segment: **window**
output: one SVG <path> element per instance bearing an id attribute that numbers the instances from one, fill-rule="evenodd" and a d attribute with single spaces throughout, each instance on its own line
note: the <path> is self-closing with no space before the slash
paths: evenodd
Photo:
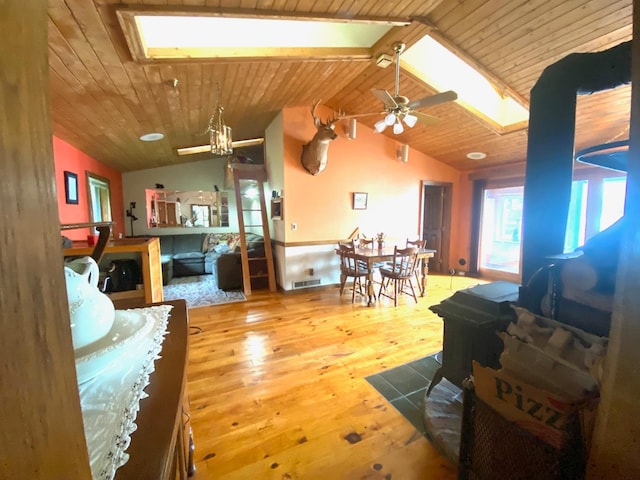
<path id="1" fill-rule="evenodd" d="M 482 210 L 480 250 L 480 268 L 498 271 L 511 274 L 519 274 L 520 268 L 520 251 L 522 216 L 523 196 L 524 189 L 521 185 L 515 187 L 489 188 L 484 191 Z"/>
<path id="2" fill-rule="evenodd" d="M 461 105 L 478 118 L 487 121 L 492 128 L 500 133 L 525 128 L 529 117 L 528 108 L 510 95 L 508 88 L 497 88 L 496 79 L 489 80 L 484 73 L 461 58 L 455 53 L 430 36 L 426 35 L 403 53 L 401 63 L 402 67 L 436 90 L 442 92 L 453 89 L 458 95 L 457 103 Z M 437 68 L 432 67 L 437 64 Z"/>
<path id="3" fill-rule="evenodd" d="M 110 184 L 108 179 L 100 177 L 94 174 L 87 172 L 87 180 L 91 222 L 107 222 L 112 220 L 111 206 L 110 201 Z"/>
<path id="4" fill-rule="evenodd" d="M 520 274 L 521 250 L 522 213 L 524 190 L 524 186 L 489 186 L 483 190 L 478 253 L 478 267 L 482 270 L 490 270 L 496 276 L 511 280 L 513 276 Z M 564 253 L 573 252 L 597 233 L 606 229 L 618 220 L 623 215 L 626 191 L 626 177 L 604 177 L 602 172 L 590 172 L 585 173 L 575 172 L 583 177 L 572 181 L 571 193 L 564 247 Z"/>
<path id="5" fill-rule="evenodd" d="M 588 180 L 579 180 L 572 182 L 571 198 L 569 207 L 569 211 L 565 238 L 564 253 L 571 252 L 584 244 L 586 233 L 587 204 L 588 194 Z"/>
<path id="6" fill-rule="evenodd" d="M 571 252 L 580 247 L 592 236 L 608 228 L 623 215 L 626 191 L 626 177 L 604 177 L 597 176 L 586 179 L 576 180 L 572 182 L 571 200 L 567 222 L 567 228 L 564 249 L 565 253 Z"/>
<path id="7" fill-rule="evenodd" d="M 602 208 L 599 223 L 599 231 L 605 230 L 619 219 L 624 213 L 624 207 L 626 195 L 626 177 L 617 177 L 613 178 L 607 178 L 603 180 Z"/>

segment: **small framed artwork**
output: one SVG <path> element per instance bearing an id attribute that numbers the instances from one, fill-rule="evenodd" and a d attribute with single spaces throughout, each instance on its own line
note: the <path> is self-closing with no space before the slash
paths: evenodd
<path id="1" fill-rule="evenodd" d="M 67 204 L 78 204 L 78 175 L 72 172 L 68 171 L 64 171 L 65 200 Z"/>
<path id="2" fill-rule="evenodd" d="M 353 195 L 353 209 L 356 210 L 363 210 L 367 209 L 367 207 L 368 193 L 360 192 L 354 192 Z"/>

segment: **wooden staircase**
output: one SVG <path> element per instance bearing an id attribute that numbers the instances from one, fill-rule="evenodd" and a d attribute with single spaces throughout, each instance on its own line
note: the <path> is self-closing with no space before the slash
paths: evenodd
<path id="1" fill-rule="evenodd" d="M 252 288 L 263 288 L 267 285 L 271 292 L 276 291 L 275 273 L 264 190 L 263 184 L 266 180 L 266 172 L 263 165 L 237 164 L 232 166 L 234 182 L 239 229 L 241 240 L 241 254 L 244 294 L 248 296 L 252 294 Z M 252 233 L 258 233 L 262 235 L 264 242 L 264 257 L 253 257 L 249 258 L 246 237 L 247 229 Z M 250 187 L 255 187 L 258 192 L 259 202 L 257 206 L 255 201 L 250 202 L 243 194 Z"/>

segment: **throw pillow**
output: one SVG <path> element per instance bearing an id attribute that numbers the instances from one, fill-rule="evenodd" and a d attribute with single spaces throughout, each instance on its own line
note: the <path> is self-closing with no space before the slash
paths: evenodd
<path id="1" fill-rule="evenodd" d="M 205 238 L 203 242 L 202 253 L 209 253 L 214 251 L 214 249 L 218 244 L 217 238 L 216 238 L 215 234 L 206 234 Z"/>
<path id="2" fill-rule="evenodd" d="M 216 253 L 222 254 L 226 253 L 230 250 L 228 245 L 226 244 L 219 244 L 213 248 Z"/>
<path id="3" fill-rule="evenodd" d="M 230 251 L 235 251 L 236 249 L 240 244 L 240 235 L 238 234 L 230 234 L 227 242 Z"/>

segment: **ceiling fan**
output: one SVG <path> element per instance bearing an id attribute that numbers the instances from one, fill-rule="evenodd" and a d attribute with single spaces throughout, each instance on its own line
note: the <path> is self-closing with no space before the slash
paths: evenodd
<path id="1" fill-rule="evenodd" d="M 371 92 L 384 104 L 384 111 L 380 112 L 365 114 L 348 115 L 340 118 L 349 118 L 380 114 L 386 116 L 375 124 L 375 129 L 378 133 L 384 131 L 387 126 L 393 126 L 393 132 L 400 135 L 404 130 L 402 120 L 408 127 L 413 127 L 418 121 L 426 125 L 435 125 L 440 119 L 417 111 L 417 109 L 433 106 L 443 103 L 456 100 L 457 98 L 457 93 L 451 90 L 421 98 L 421 99 L 410 101 L 407 97 L 399 95 L 400 54 L 405 50 L 405 44 L 401 42 L 397 42 L 392 45 L 395 56 L 395 89 L 393 97 L 388 91 L 380 89 L 371 89 Z"/>

